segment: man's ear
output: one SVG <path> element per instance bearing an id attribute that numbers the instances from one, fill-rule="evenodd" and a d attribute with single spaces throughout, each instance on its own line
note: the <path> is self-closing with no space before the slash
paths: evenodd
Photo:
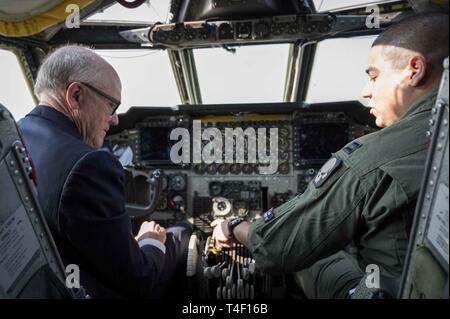
<path id="1" fill-rule="evenodd" d="M 411 86 L 416 87 L 422 85 L 425 80 L 426 75 L 428 70 L 426 59 L 422 56 L 418 55 L 411 58 L 410 59 L 408 65 L 408 70 L 410 73 L 409 78 L 409 82 Z"/>
<path id="2" fill-rule="evenodd" d="M 65 97 L 66 102 L 69 107 L 72 111 L 80 109 L 83 97 L 81 90 L 81 86 L 79 83 L 75 82 L 71 83 L 67 89 Z"/>

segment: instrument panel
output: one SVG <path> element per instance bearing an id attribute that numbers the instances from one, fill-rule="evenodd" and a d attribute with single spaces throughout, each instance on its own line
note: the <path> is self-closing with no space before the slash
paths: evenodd
<path id="1" fill-rule="evenodd" d="M 107 137 L 105 144 L 120 160 L 128 172 L 126 186 L 127 202 L 144 207 L 148 204 L 149 175 L 156 169 L 164 170 L 161 201 L 151 218 L 166 226 L 183 220 L 192 223 L 196 229 L 207 234 L 211 231 L 210 222 L 219 217 L 245 216 L 250 220 L 257 218 L 270 208 L 279 206 L 305 190 L 320 168 L 332 154 L 354 139 L 377 130 L 369 125 L 360 123 L 346 113 L 338 110 L 324 112 L 306 111 L 284 114 L 250 114 L 202 116 L 188 115 L 149 116 L 143 118 L 130 127 Z M 127 154 L 126 159 L 120 158 Z"/>

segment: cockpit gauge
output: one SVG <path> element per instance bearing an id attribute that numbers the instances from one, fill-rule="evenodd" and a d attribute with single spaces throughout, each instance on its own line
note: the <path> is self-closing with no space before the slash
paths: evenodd
<path id="1" fill-rule="evenodd" d="M 233 211 L 242 217 L 246 217 L 248 215 L 249 211 L 249 206 L 247 201 L 241 200 L 235 200 L 233 204 Z"/>
<path id="2" fill-rule="evenodd" d="M 206 171 L 209 175 L 213 175 L 217 174 L 218 168 L 216 164 L 211 164 L 207 166 Z"/>
<path id="3" fill-rule="evenodd" d="M 288 163 L 283 163 L 281 164 L 280 164 L 278 168 L 278 172 L 281 174 L 286 175 L 290 173 L 290 167 Z"/>
<path id="4" fill-rule="evenodd" d="M 278 142 L 279 144 L 278 146 L 281 151 L 287 151 L 289 147 L 289 142 L 285 139 L 280 138 Z"/>
<path id="5" fill-rule="evenodd" d="M 181 191 L 185 190 L 186 186 L 186 177 L 182 175 L 173 175 L 172 177 L 171 175 L 170 183 L 171 189 L 174 191 Z"/>
<path id="6" fill-rule="evenodd" d="M 288 138 L 289 136 L 289 129 L 286 127 L 283 127 L 279 128 L 279 136 L 283 138 Z"/>
<path id="7" fill-rule="evenodd" d="M 290 156 L 289 152 L 288 152 L 284 151 L 286 152 L 281 152 L 280 155 L 280 160 L 284 162 L 286 162 L 290 160 Z"/>
<path id="8" fill-rule="evenodd" d="M 242 169 L 242 168 L 241 164 L 236 164 L 236 163 L 231 165 L 230 170 L 231 174 L 237 175 L 241 173 Z"/>
<path id="9" fill-rule="evenodd" d="M 252 164 L 244 164 L 242 168 L 242 170 L 243 174 L 248 175 L 252 174 L 254 172 L 254 168 Z"/>
<path id="10" fill-rule="evenodd" d="M 222 184 L 218 182 L 211 182 L 209 186 L 209 191 L 211 196 L 214 197 L 219 196 L 221 194 L 222 190 Z"/>
<path id="11" fill-rule="evenodd" d="M 169 200 L 170 207 L 176 210 L 183 211 L 185 211 L 185 200 L 183 196 L 179 195 L 175 195 L 174 197 Z"/>
<path id="12" fill-rule="evenodd" d="M 195 165 L 194 168 L 194 172 L 199 175 L 202 175 L 206 173 L 207 165 L 203 163 L 201 164 Z"/>
<path id="13" fill-rule="evenodd" d="M 229 165 L 225 164 L 221 164 L 220 166 L 219 164 L 218 170 L 219 174 L 223 175 L 227 175 L 229 173 L 230 169 Z"/>
<path id="14" fill-rule="evenodd" d="M 215 218 L 224 217 L 228 216 L 231 212 L 232 208 L 232 204 L 231 203 L 227 198 L 221 197 L 216 197 L 212 199 L 213 205 L 213 214 Z"/>

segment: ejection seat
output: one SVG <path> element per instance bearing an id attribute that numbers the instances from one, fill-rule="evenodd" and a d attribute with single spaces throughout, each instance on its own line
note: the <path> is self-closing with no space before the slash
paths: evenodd
<path id="1" fill-rule="evenodd" d="M 14 118 L 4 106 L 0 104 L 0 299 L 17 299 L 77 298 L 84 296 L 83 289 L 69 289 L 66 285 L 65 270 L 37 200 L 33 168 L 19 134 Z M 70 284 L 76 287 L 76 283 L 72 282 Z"/>
<path id="2" fill-rule="evenodd" d="M 424 176 L 413 223 L 405 265 L 398 297 L 404 299 L 448 299 L 449 281 L 449 160 L 449 59 L 444 60 L 444 72 L 436 104 L 432 111 L 429 134 L 431 138 L 428 157 L 425 168 Z"/>

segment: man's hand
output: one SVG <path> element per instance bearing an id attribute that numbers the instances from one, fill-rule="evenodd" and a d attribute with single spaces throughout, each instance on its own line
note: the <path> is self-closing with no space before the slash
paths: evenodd
<path id="1" fill-rule="evenodd" d="M 229 237 L 228 226 L 228 220 L 222 219 L 216 219 L 211 223 L 211 227 L 214 227 L 212 238 L 216 240 L 222 247 L 226 247 L 227 248 L 231 247 L 232 241 Z"/>
<path id="2" fill-rule="evenodd" d="M 166 238 L 166 229 L 153 221 L 147 222 L 143 222 L 141 226 L 138 235 L 134 238 L 138 241 L 149 238 L 158 240 L 164 244 L 165 244 Z"/>

